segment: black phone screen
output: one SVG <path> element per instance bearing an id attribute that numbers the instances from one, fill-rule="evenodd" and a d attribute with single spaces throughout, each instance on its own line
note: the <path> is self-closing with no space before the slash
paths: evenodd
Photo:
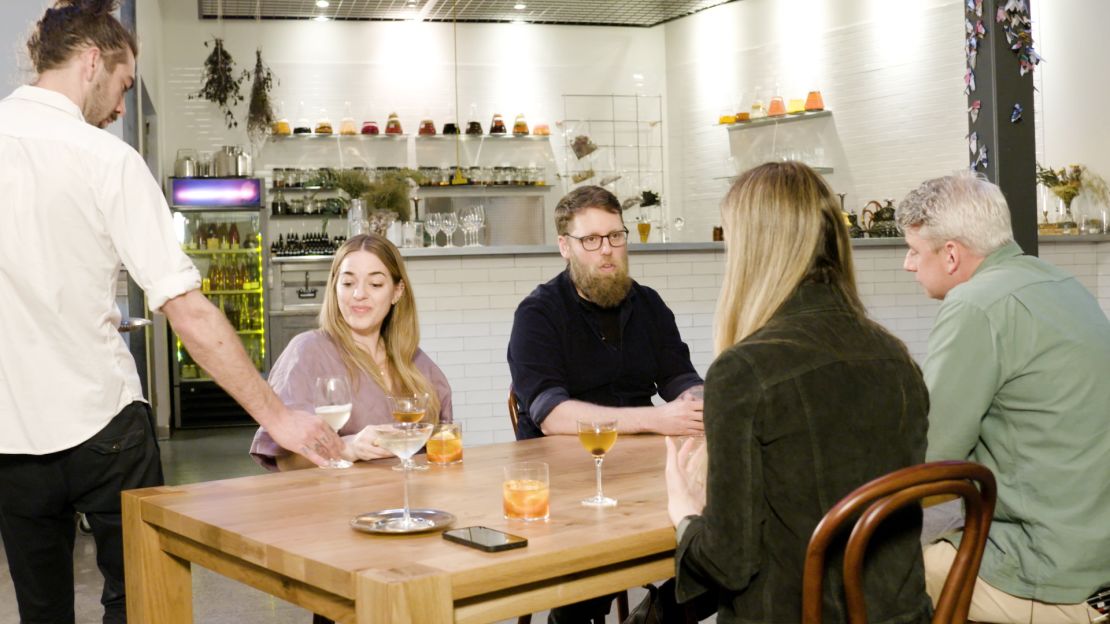
<path id="1" fill-rule="evenodd" d="M 509 534 L 486 527 L 478 526 L 471 526 L 447 531 L 443 533 L 443 537 L 448 540 L 489 552 L 494 552 L 527 546 L 527 539 L 519 536 Z"/>

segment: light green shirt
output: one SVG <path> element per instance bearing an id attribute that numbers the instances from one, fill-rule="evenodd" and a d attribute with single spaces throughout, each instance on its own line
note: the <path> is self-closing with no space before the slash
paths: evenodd
<path id="1" fill-rule="evenodd" d="M 929 339 L 929 354 L 922 369 L 931 397 L 927 460 L 957 459 L 978 462 L 993 470 L 998 483 L 998 502 L 979 576 L 990 584 L 1012 595 L 1053 603 L 1077 603 L 1110 580 L 1110 322 L 1090 293 L 1073 277 L 1036 257 L 1026 256 L 1011 242 L 988 256 L 969 281 L 952 289 L 943 301 Z"/>

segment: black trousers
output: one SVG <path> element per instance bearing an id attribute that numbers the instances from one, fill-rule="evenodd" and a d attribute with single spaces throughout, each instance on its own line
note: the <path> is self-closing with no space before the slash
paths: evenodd
<path id="1" fill-rule="evenodd" d="M 553 608 L 549 611 L 548 624 L 604 624 L 606 616 L 610 613 L 611 605 L 617 595 L 613 594 L 589 599 L 579 602 Z"/>
<path id="2" fill-rule="evenodd" d="M 3 540 L 23 624 L 71 624 L 75 621 L 73 559 L 76 527 L 75 512 L 84 512 L 90 524 L 96 545 L 98 567 L 105 578 L 101 601 L 105 610 L 103 623 L 126 623 L 122 524 L 120 494 L 123 490 L 164 484 L 159 453 L 148 404 L 135 402 L 127 406 L 93 437 L 73 448 L 45 455 L 0 454 L 0 536 Z"/>

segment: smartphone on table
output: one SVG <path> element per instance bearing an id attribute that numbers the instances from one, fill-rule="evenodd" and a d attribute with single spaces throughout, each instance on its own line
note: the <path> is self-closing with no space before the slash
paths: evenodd
<path id="1" fill-rule="evenodd" d="M 527 546 L 527 539 L 483 526 L 472 526 L 445 531 L 442 535 L 444 539 L 481 550 L 487 552 L 498 552 Z"/>

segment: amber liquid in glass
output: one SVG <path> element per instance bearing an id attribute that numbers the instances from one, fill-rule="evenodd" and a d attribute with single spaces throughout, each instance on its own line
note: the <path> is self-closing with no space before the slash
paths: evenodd
<path id="1" fill-rule="evenodd" d="M 549 514 L 550 489 L 547 484 L 538 480 L 528 479 L 503 481 L 503 510 L 505 518 L 520 520 L 537 520 L 546 519 Z"/>
<path id="2" fill-rule="evenodd" d="M 419 411 L 393 411 L 392 415 L 395 422 L 404 423 L 415 423 L 421 421 L 425 413 L 422 409 Z"/>
<path id="3" fill-rule="evenodd" d="M 579 431 L 579 439 L 584 448 L 594 456 L 604 456 L 615 443 L 618 434 L 617 430 L 607 431 L 588 430 L 590 431 Z"/>
<path id="4" fill-rule="evenodd" d="M 448 431 L 442 431 L 433 435 L 426 444 L 426 448 L 428 461 L 436 463 L 445 464 L 453 463 L 461 460 L 463 453 L 463 447 L 461 439 Z"/>
<path id="5" fill-rule="evenodd" d="M 650 222 L 637 222 L 637 227 L 641 243 L 647 243 L 650 235 L 651 226 Z"/>

